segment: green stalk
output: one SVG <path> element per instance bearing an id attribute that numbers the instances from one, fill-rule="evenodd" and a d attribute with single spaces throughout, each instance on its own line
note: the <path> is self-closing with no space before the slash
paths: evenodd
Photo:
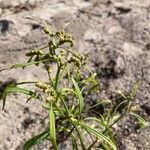
<path id="1" fill-rule="evenodd" d="M 70 114 L 70 112 L 63 98 L 61 96 L 60 98 L 65 108 L 68 115 Z"/>
<path id="2" fill-rule="evenodd" d="M 26 84 L 34 84 L 38 82 L 39 81 L 23 81 L 25 82 L 21 82 L 17 83 L 17 85 Z"/>
<path id="3" fill-rule="evenodd" d="M 61 70 L 59 65 L 58 64 L 57 62 L 57 71 L 55 81 L 54 89 L 57 91 L 58 82 L 59 78 L 60 70 Z"/>
<path id="4" fill-rule="evenodd" d="M 83 150 L 86 150 L 86 148 L 83 141 L 82 135 L 81 135 L 79 130 L 77 126 L 75 124 L 75 128 L 78 134 L 80 140 L 81 146 Z"/>
<path id="5" fill-rule="evenodd" d="M 57 146 L 56 133 L 55 120 L 55 115 L 53 109 L 52 102 L 51 105 L 49 112 L 49 120 L 50 124 L 49 127 L 50 139 L 52 143 L 54 150 L 58 150 Z"/>
<path id="6" fill-rule="evenodd" d="M 94 141 L 93 142 L 87 149 L 87 150 L 91 150 L 92 147 L 97 143 L 97 139 Z"/>
<path id="7" fill-rule="evenodd" d="M 77 145 L 76 138 L 74 137 L 77 137 L 73 134 L 71 134 L 72 147 L 73 150 L 79 150 L 78 147 L 78 143 Z"/>
<path id="8" fill-rule="evenodd" d="M 53 83 L 52 79 L 48 70 L 48 67 L 45 62 L 45 67 L 48 75 L 49 81 L 50 82 L 52 86 L 54 86 Z"/>
<path id="9" fill-rule="evenodd" d="M 76 57 L 80 59 L 79 55 L 77 53 L 70 49 L 62 47 L 58 47 L 61 48 L 63 48 L 64 49 L 75 56 Z"/>
<path id="10" fill-rule="evenodd" d="M 57 103 L 54 103 L 54 105 L 57 109 L 62 115 L 63 116 L 65 116 L 61 109 L 55 104 Z"/>

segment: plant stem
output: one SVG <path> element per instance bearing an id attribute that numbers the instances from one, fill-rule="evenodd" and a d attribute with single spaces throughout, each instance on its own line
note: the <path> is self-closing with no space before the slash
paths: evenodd
<path id="1" fill-rule="evenodd" d="M 86 150 L 85 145 L 84 145 L 82 137 L 80 132 L 77 126 L 75 124 L 75 128 L 78 134 L 80 140 L 81 146 L 83 150 Z"/>
<path id="2" fill-rule="evenodd" d="M 57 139 L 58 144 L 63 142 L 67 140 L 71 135 L 73 132 L 75 128 L 74 126 L 66 136 L 64 139 L 58 140 Z"/>
<path id="3" fill-rule="evenodd" d="M 92 147 L 97 143 L 97 139 L 94 141 L 93 142 L 87 149 L 87 150 L 91 150 Z"/>
<path id="4" fill-rule="evenodd" d="M 57 89 L 59 77 L 60 70 L 61 70 L 59 65 L 58 64 L 57 62 L 57 71 L 55 80 L 55 84 L 54 88 L 57 92 Z"/>
<path id="5" fill-rule="evenodd" d="M 63 98 L 61 96 L 60 99 L 61 99 L 64 106 L 69 116 L 70 113 L 68 108 Z"/>
<path id="6" fill-rule="evenodd" d="M 38 82 L 36 81 L 23 81 L 25 82 L 21 82 L 17 83 L 17 85 L 24 84 L 34 84 Z"/>
<path id="7" fill-rule="evenodd" d="M 53 83 L 52 79 L 48 70 L 48 67 L 46 63 L 44 63 L 45 65 L 46 70 L 48 75 L 49 81 L 50 82 L 52 86 L 54 86 Z"/>
<path id="8" fill-rule="evenodd" d="M 54 105 L 57 109 L 62 115 L 63 117 L 64 115 L 64 114 L 61 110 L 57 105 L 55 102 Z"/>

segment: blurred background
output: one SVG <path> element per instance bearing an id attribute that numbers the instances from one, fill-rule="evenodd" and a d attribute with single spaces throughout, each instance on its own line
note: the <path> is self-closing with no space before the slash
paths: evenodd
<path id="1" fill-rule="evenodd" d="M 11 66 L 12 64 L 26 61 L 25 54 L 28 50 L 44 46 L 49 41 L 42 29 L 42 25 L 40 22 L 24 18 L 30 17 L 36 20 L 42 20 L 48 23 L 51 29 L 61 29 L 66 23 L 70 22 L 70 23 L 66 30 L 75 37 L 76 45 L 76 49 L 82 53 L 89 53 L 90 66 L 97 72 L 98 78 L 101 84 L 102 98 L 117 99 L 111 91 L 118 89 L 125 91 L 129 91 L 140 76 L 142 67 L 144 73 L 144 77 L 136 98 L 136 102 L 139 107 L 140 114 L 147 118 L 147 121 L 150 121 L 150 0 L 0 0 L 0 69 Z M 46 113 L 42 108 L 38 102 L 32 101 L 27 104 L 25 103 L 26 97 L 16 95 L 12 95 L 6 102 L 6 106 L 4 111 L 0 111 L 0 150 L 21 150 L 24 142 L 32 136 L 43 129 L 46 125 L 43 119 L 46 115 Z M 144 148 L 150 149 L 149 145 L 150 137 L 150 128 L 142 129 L 138 128 L 137 124 L 133 119 L 125 118 L 114 127 L 118 141 L 118 146 L 120 150 L 144 150 Z M 28 68 L 24 70 L 19 69 L 0 72 L 0 80 L 5 81 L 9 78 L 14 78 L 18 81 L 30 79 L 44 79 L 44 75 L 46 74 L 43 69 L 32 68 Z M 46 142 L 34 148 L 36 150 L 48 150 L 49 148 L 45 146 Z M 2 102 L 0 105 L 2 108 Z M 66 147 L 65 149 L 70 149 Z"/>

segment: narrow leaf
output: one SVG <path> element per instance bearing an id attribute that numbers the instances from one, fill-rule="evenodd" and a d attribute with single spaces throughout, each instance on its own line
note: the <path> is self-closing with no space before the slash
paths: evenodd
<path id="1" fill-rule="evenodd" d="M 30 95 L 30 96 L 34 94 L 35 93 L 30 90 L 24 89 L 26 88 L 22 88 L 15 86 L 17 87 L 10 87 L 6 89 L 6 91 L 7 93 L 14 92 L 20 93 L 28 95 Z"/>
<path id="2" fill-rule="evenodd" d="M 29 90 L 15 86 L 16 85 L 11 85 L 7 87 L 6 87 L 2 94 L 1 93 L 0 100 L 2 99 L 3 101 L 3 105 L 2 110 L 3 110 L 5 106 L 6 100 L 7 95 L 11 93 L 21 93 L 31 96 L 35 95 L 35 93 L 30 90 Z"/>
<path id="3" fill-rule="evenodd" d="M 73 77 L 72 80 L 72 81 L 75 88 L 76 94 L 78 98 L 79 109 L 79 113 L 82 113 L 84 105 L 84 99 L 82 95 L 82 93 L 77 83 L 74 79 Z"/>
<path id="4" fill-rule="evenodd" d="M 148 123 L 144 118 L 139 115 L 132 112 L 129 113 L 136 118 L 139 122 L 141 126 L 141 127 L 145 128 L 148 127 Z"/>
<path id="5" fill-rule="evenodd" d="M 100 105 L 104 105 L 103 104 L 105 105 L 108 104 L 112 105 L 112 104 L 111 100 L 105 99 L 107 100 L 101 100 L 97 102 L 98 103 L 94 105 L 85 110 L 86 111 L 88 111 Z"/>
<path id="6" fill-rule="evenodd" d="M 107 143 L 111 146 L 113 150 L 117 150 L 117 148 L 115 144 L 113 143 L 111 139 L 99 132 L 95 129 L 90 127 L 90 126 L 87 125 L 82 123 L 79 123 L 79 125 L 80 125 L 86 130 L 88 130 L 93 133 L 98 137 Z"/>
<path id="7" fill-rule="evenodd" d="M 84 142 L 82 135 L 82 131 L 81 133 L 76 125 L 75 127 L 78 134 L 78 137 L 80 141 L 82 149 L 85 150 L 86 150 Z"/>
<path id="8" fill-rule="evenodd" d="M 50 134 L 50 139 L 53 145 L 54 150 L 57 150 L 57 144 L 56 139 L 56 135 L 55 122 L 55 115 L 54 115 L 52 103 L 51 102 L 50 112 L 49 110 L 49 115 L 50 127 L 49 125 L 50 131 L 49 130 Z"/>
<path id="9" fill-rule="evenodd" d="M 48 59 L 43 59 L 45 60 L 38 61 L 28 62 L 30 63 L 17 64 L 13 65 L 10 69 L 17 68 L 22 68 L 36 64 L 38 64 L 46 61 Z"/>
<path id="10" fill-rule="evenodd" d="M 99 119 L 95 117 L 88 117 L 84 120 L 87 121 L 91 121 L 89 120 L 94 121 L 98 123 L 100 128 L 104 130 L 107 128 L 107 125 L 105 120 Z"/>
<path id="11" fill-rule="evenodd" d="M 28 150 L 33 146 L 40 143 L 44 140 L 48 138 L 49 134 L 49 132 L 47 131 L 45 131 L 41 133 L 40 134 L 33 137 L 24 144 L 23 149 L 24 150 Z"/>
<path id="12" fill-rule="evenodd" d="M 72 150 L 79 150 L 78 147 L 78 145 L 76 141 L 76 136 L 72 134 L 71 136 L 72 146 Z"/>

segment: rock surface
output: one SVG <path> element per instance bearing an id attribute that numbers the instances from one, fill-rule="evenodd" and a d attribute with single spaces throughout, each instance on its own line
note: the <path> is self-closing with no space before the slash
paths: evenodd
<path id="1" fill-rule="evenodd" d="M 122 90 L 130 89 L 141 73 L 141 68 L 143 68 L 144 74 L 144 78 L 136 99 L 137 104 L 139 104 L 141 114 L 143 115 L 150 121 L 150 0 L 133 0 L 129 1 L 117 0 L 67 0 L 69 1 L 61 0 L 0 0 L 0 69 L 15 63 L 25 61 L 24 55 L 28 50 L 44 46 L 48 40 L 42 30 L 42 26 L 39 22 L 26 19 L 24 17 L 30 17 L 35 19 L 45 21 L 53 28 L 61 28 L 66 23 L 71 22 L 67 29 L 71 33 L 74 35 L 77 44 L 76 46 L 79 51 L 85 53 L 89 53 L 91 65 L 96 71 L 104 89 L 111 90 L 118 88 Z M 38 102 L 25 103 L 25 97 L 21 97 L 17 95 L 13 95 L 7 102 L 5 111 L 0 111 L 0 150 L 22 150 L 22 145 L 28 138 L 37 133 L 37 131 L 41 131 L 44 126 L 43 119 L 46 115 L 46 113 L 40 106 Z M 123 120 L 117 127 L 119 132 L 118 137 L 123 140 L 118 142 L 120 150 L 140 150 L 144 149 L 143 139 L 147 141 L 149 129 L 143 131 L 147 134 L 144 134 L 137 128 L 135 122 L 132 124 Z M 13 70 L 9 72 L 0 72 L 0 80 L 6 80 L 10 77 L 15 78 L 20 81 L 21 80 L 44 78 L 45 73 L 43 70 L 26 68 L 26 70 Z M 48 148 L 43 145 L 34 148 L 38 150 Z M 112 96 L 108 94 L 107 97 Z"/>

